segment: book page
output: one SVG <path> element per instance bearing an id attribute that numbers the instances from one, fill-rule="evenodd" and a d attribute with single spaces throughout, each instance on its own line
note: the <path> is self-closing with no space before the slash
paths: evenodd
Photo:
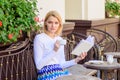
<path id="1" fill-rule="evenodd" d="M 85 40 L 81 40 L 77 46 L 75 47 L 71 53 L 72 54 L 79 56 L 82 52 L 87 52 L 91 49 L 94 44 L 94 37 L 88 36 L 89 37 Z"/>

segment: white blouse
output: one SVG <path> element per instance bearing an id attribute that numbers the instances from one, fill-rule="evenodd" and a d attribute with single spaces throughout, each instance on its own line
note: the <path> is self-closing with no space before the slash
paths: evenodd
<path id="1" fill-rule="evenodd" d="M 39 70 L 43 67 L 47 65 L 56 64 L 60 64 L 62 68 L 64 68 L 77 64 L 74 59 L 69 61 L 67 61 L 65 60 L 64 49 L 64 45 L 60 45 L 60 47 L 58 51 L 56 52 L 53 50 L 54 46 L 54 42 L 55 44 L 56 40 L 60 40 L 63 38 L 59 36 L 58 36 L 53 39 L 46 34 L 45 33 L 41 33 L 41 34 L 36 35 L 34 41 L 34 58 L 37 69 Z"/>

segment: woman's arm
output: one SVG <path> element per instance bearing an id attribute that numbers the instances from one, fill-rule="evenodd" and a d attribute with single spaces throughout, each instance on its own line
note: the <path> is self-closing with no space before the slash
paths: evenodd
<path id="1" fill-rule="evenodd" d="M 60 65 L 64 68 L 66 68 L 77 64 L 79 61 L 84 59 L 87 55 L 87 53 L 85 52 L 83 53 L 79 56 L 74 59 L 67 61 L 66 61 L 62 64 Z"/>
<path id="2" fill-rule="evenodd" d="M 77 64 L 75 61 L 75 59 L 67 61 L 65 61 L 62 65 L 61 63 L 62 68 L 66 68 Z"/>

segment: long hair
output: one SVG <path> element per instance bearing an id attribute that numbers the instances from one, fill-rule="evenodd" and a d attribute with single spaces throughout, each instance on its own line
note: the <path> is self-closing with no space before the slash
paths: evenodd
<path id="1" fill-rule="evenodd" d="M 44 32 L 47 33 L 48 33 L 46 22 L 49 17 L 52 16 L 58 19 L 59 23 L 59 25 L 58 29 L 55 33 L 55 34 L 60 35 L 61 35 L 62 29 L 63 29 L 62 20 L 60 14 L 56 11 L 49 11 L 46 15 L 44 21 Z"/>

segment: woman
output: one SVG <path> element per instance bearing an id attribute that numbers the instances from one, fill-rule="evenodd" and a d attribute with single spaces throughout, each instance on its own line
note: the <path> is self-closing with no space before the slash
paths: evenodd
<path id="1" fill-rule="evenodd" d="M 64 49 L 64 45 L 60 45 L 60 42 L 58 41 L 62 40 L 62 36 L 61 38 L 60 35 L 62 31 L 63 26 L 62 25 L 62 20 L 59 14 L 55 11 L 51 11 L 49 12 L 48 12 L 45 18 L 44 23 L 44 33 L 39 34 L 35 36 L 34 43 L 34 58 L 36 66 L 38 70 L 38 80 L 54 80 L 58 77 L 62 76 L 69 75 L 69 72 L 68 71 L 64 71 L 63 68 L 69 67 L 74 65 L 81 60 L 84 59 L 87 54 L 86 53 L 82 53 L 81 55 L 76 58 L 72 60 L 68 61 L 65 60 Z"/>

